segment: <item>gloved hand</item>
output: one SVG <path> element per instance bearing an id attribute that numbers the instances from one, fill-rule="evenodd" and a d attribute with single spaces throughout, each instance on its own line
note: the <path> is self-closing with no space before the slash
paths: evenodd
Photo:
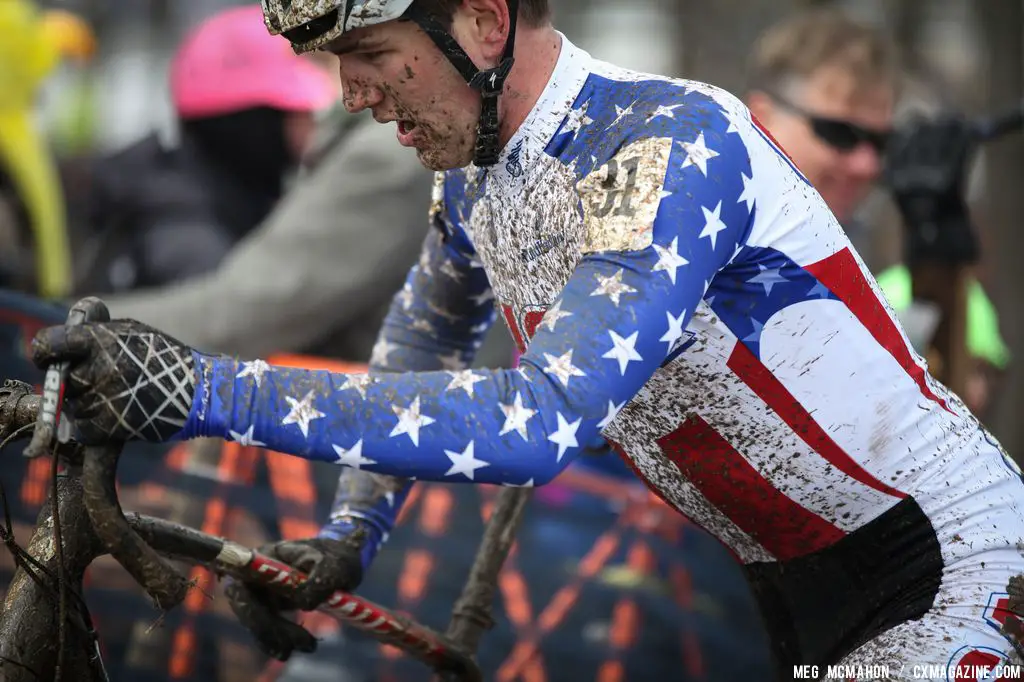
<path id="1" fill-rule="evenodd" d="M 192 349 L 155 329 L 135 320 L 115 320 L 111 322 L 49 327 L 39 331 L 32 343 L 33 361 L 40 369 L 65 360 L 71 364 L 65 391 L 66 415 L 71 420 L 79 442 L 97 445 L 115 441 L 140 440 L 152 442 L 166 442 L 182 430 L 190 413 L 197 382 Z"/>
<path id="2" fill-rule="evenodd" d="M 352 591 L 360 584 L 363 572 L 360 551 L 365 539 L 365 534 L 361 527 L 355 527 L 352 533 L 343 539 L 318 538 L 272 543 L 261 547 L 258 551 L 294 567 L 307 574 L 307 580 L 285 594 L 282 587 L 272 590 L 257 584 L 249 584 L 234 580 L 228 582 L 225 590 L 231 609 L 239 620 L 254 636 L 261 651 L 277 660 L 286 661 L 295 650 L 307 653 L 315 651 L 318 640 L 308 631 L 282 613 L 297 610 L 314 610 L 337 590 Z"/>
<path id="3" fill-rule="evenodd" d="M 892 193 L 907 229 L 907 238 L 905 260 L 910 264 L 926 260 L 954 264 L 974 262 L 979 256 L 979 245 L 971 227 L 965 196 L 965 184 L 967 167 L 977 143 L 972 129 L 967 121 L 958 117 L 945 116 L 930 120 L 920 119 L 908 122 L 893 134 L 886 151 L 885 183 Z"/>

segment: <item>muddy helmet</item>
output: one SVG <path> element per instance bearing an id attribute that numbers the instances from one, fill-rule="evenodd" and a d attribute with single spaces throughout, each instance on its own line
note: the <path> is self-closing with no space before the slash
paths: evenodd
<path id="1" fill-rule="evenodd" d="M 414 21 L 431 39 L 471 87 L 481 93 L 482 102 L 474 160 L 474 164 L 481 167 L 496 164 L 499 154 L 497 101 L 514 61 L 513 56 L 519 0 L 506 0 L 510 16 L 509 36 L 501 59 L 495 68 L 479 70 L 446 28 L 436 17 L 420 9 L 416 0 L 261 0 L 265 23 L 270 33 L 287 37 L 296 53 L 308 52 L 326 45 L 347 31 L 399 19 Z"/>

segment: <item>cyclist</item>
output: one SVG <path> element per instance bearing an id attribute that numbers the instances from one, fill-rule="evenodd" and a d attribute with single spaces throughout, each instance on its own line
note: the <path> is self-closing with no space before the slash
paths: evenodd
<path id="1" fill-rule="evenodd" d="M 324 48 L 338 55 L 346 105 L 397 125 L 397 139 L 438 172 L 431 217 L 435 227 L 385 323 L 374 356 L 379 367 L 405 371 L 361 376 L 279 367 L 204 354 L 131 319 L 42 330 L 33 343 L 36 364 L 70 361 L 69 410 L 82 440 L 138 439 L 154 441 L 216 435 L 387 476 L 523 486 L 546 484 L 585 449 L 609 442 L 666 501 L 717 536 L 743 563 L 772 636 L 779 676 L 792 677 L 792 666 L 837 663 L 889 666 L 890 679 L 912 679 L 915 664 L 949 665 L 1002 659 L 1014 648 L 998 625 L 1018 625 L 1007 583 L 1024 570 L 1021 472 L 956 397 L 929 377 L 875 283 L 820 196 L 737 98 L 710 85 L 632 72 L 591 58 L 551 27 L 543 0 L 264 1 L 267 24 L 301 51 Z M 379 535 L 362 551 L 372 554 L 410 485 L 403 479 L 364 476 L 347 479 L 335 527 L 359 526 Z M 294 604 L 310 609 L 328 588 L 360 577 L 348 543 L 326 538 L 279 545 L 278 555 L 313 572 Z M 517 370 L 460 370 L 498 313 L 524 352 Z M 266 609 L 260 594 L 240 586 L 234 602 L 269 648 L 301 645 L 301 628 Z"/>

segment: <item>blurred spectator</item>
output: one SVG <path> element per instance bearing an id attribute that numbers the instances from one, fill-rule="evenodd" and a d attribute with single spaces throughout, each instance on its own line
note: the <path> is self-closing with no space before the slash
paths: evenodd
<path id="1" fill-rule="evenodd" d="M 93 55 L 96 44 L 90 30 L 77 16 L 61 11 L 40 12 L 29 0 L 4 0 L 0 5 L 0 286 L 52 297 L 65 295 L 69 289 L 70 261 L 61 188 L 50 151 L 42 139 L 34 120 L 36 102 L 41 86 L 64 55 L 83 61 Z"/>
<path id="2" fill-rule="evenodd" d="M 250 5 L 219 12 L 192 31 L 178 48 L 171 65 L 170 91 L 180 126 L 180 143 L 169 149 L 155 133 L 118 152 L 84 162 L 83 183 L 69 188 L 72 221 L 79 246 L 76 250 L 76 288 L 77 292 L 108 293 L 162 285 L 210 270 L 220 262 L 231 246 L 261 222 L 284 192 L 286 174 L 297 162 L 308 144 L 314 125 L 314 114 L 338 99 L 338 86 L 322 68 L 292 52 L 287 41 L 267 34 L 259 6 Z"/>
<path id="3" fill-rule="evenodd" d="M 746 100 L 751 110 L 788 153 L 850 233 L 856 246 L 858 233 L 855 212 L 880 180 L 884 167 L 885 146 L 892 132 L 894 111 L 900 91 L 901 73 L 894 46 L 883 33 L 836 10 L 817 9 L 799 13 L 769 29 L 759 40 L 750 56 Z M 1010 355 L 999 333 L 996 311 L 976 280 L 969 288 L 967 345 L 976 360 L 964 399 L 974 414 L 982 415 L 989 401 L 991 370 L 1004 368 Z M 911 306 L 911 278 L 906 266 L 897 265 L 878 274 L 878 283 L 903 319 Z"/>
<path id="4" fill-rule="evenodd" d="M 881 33 L 834 10 L 813 10 L 795 15 L 770 28 L 757 42 L 749 60 L 747 103 L 753 113 L 778 141 L 844 225 L 853 219 L 855 210 L 874 188 L 882 173 L 885 140 L 891 131 L 900 77 L 895 50 Z"/>

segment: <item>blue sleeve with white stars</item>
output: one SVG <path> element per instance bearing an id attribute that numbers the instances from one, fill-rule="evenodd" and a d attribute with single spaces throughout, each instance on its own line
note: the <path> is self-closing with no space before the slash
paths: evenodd
<path id="1" fill-rule="evenodd" d="M 585 447 L 600 445 L 600 432 L 685 340 L 685 326 L 717 273 L 735 256 L 749 229 L 752 214 L 741 197 L 743 176 L 751 176 L 749 155 L 740 135 L 727 129 L 728 118 L 721 116 L 673 143 L 661 190 L 642 194 L 659 203 L 649 246 L 625 251 L 604 250 L 584 255 L 537 329 L 518 369 L 421 371 L 361 376 L 278 367 L 263 372 L 260 381 L 235 360 L 196 354 L 201 386 L 183 436 L 225 436 L 253 429 L 254 437 L 275 450 L 378 473 L 438 481 L 540 486 L 556 477 Z"/>
<path id="2" fill-rule="evenodd" d="M 467 239 L 460 233 L 442 240 L 440 231 L 432 228 L 425 241 L 419 263 L 413 267 L 402 290 L 393 301 L 372 354 L 369 369 L 370 373 L 444 369 L 458 370 L 468 366 L 495 316 L 489 281 L 466 249 Z M 346 466 L 340 475 L 328 522 L 320 530 L 320 537 L 339 539 L 348 535 L 359 525 L 369 532 L 361 553 L 362 567 L 367 569 L 389 536 L 412 485 L 410 479 L 377 474 Z"/>

